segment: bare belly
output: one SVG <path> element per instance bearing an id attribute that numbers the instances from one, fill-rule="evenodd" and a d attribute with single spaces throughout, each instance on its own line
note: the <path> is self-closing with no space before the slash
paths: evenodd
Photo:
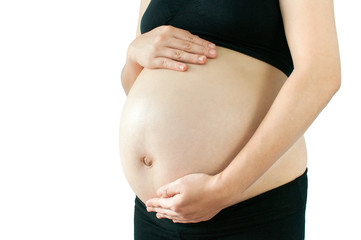
<path id="1" fill-rule="evenodd" d="M 156 190 L 161 186 L 189 173 L 201 172 L 211 174 L 216 174 L 222 171 L 232 160 L 247 142 L 254 132 L 267 112 L 287 77 L 281 71 L 266 63 L 246 55 L 225 48 L 217 47 L 218 55 L 216 59 L 209 59 L 205 65 L 189 65 L 188 71 L 180 72 L 163 69 L 144 69 L 137 78 L 128 95 L 123 107 L 120 124 L 120 156 L 124 173 L 128 182 L 136 195 L 143 201 L 156 196 Z M 302 174 L 306 167 L 307 162 L 305 141 L 302 136 L 262 177 L 244 192 L 241 200 L 247 199 L 288 182 Z"/>

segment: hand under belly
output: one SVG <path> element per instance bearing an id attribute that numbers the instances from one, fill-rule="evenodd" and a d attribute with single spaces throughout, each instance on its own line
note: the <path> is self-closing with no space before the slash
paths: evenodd
<path id="1" fill-rule="evenodd" d="M 144 201 L 156 195 L 156 190 L 161 186 L 189 173 L 201 172 L 213 175 L 223 170 L 238 153 L 252 135 L 268 110 L 284 81 L 259 77 L 250 78 L 223 68 L 222 71 L 208 62 L 208 66 L 193 66 L 186 72 L 178 72 L 161 69 L 156 70 L 144 69 L 139 76 L 130 91 L 123 108 L 120 125 L 120 156 L 124 173 L 130 186 L 138 197 Z"/>

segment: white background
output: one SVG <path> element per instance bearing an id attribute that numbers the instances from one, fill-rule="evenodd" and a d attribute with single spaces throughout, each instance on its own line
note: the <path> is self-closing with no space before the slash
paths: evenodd
<path id="1" fill-rule="evenodd" d="M 112 0 L 94 1 L 76 0 L 48 1 L 1 0 L 0 5 L 0 212 L 0 240 L 27 239 L 47 240 L 51 239 L 124 240 L 133 238 L 133 219 L 134 195 L 127 183 L 121 168 L 118 149 L 118 131 L 121 109 L 126 98 L 119 77 L 124 64 L 126 49 L 135 36 L 139 9 L 139 0 L 133 1 Z M 309 157 L 309 192 L 306 223 L 306 240 L 335 239 L 361 239 L 360 226 L 361 203 L 360 184 L 360 139 L 361 133 L 360 122 L 361 84 L 360 69 L 361 41 L 357 26 L 361 23 L 360 4 L 356 1 L 346 1 L 336 0 L 335 10 L 342 65 L 342 87 L 306 133 Z"/>

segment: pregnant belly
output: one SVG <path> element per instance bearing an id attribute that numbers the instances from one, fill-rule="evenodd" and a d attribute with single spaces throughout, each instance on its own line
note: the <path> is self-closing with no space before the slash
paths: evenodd
<path id="1" fill-rule="evenodd" d="M 144 69 L 135 82 L 123 106 L 120 125 L 120 156 L 124 173 L 130 186 L 138 197 L 144 201 L 156 195 L 156 190 L 161 186 L 189 173 L 201 172 L 211 174 L 216 174 L 224 169 L 243 147 L 254 132 L 268 110 L 284 81 L 284 77 L 279 72 L 274 70 L 266 74 L 254 73 L 250 70 L 235 70 L 235 64 L 230 64 L 228 57 L 234 54 L 225 49 L 218 49 L 218 58 L 208 61 L 206 65 L 190 65 L 188 72 L 179 72 L 162 69 Z M 258 64 L 260 69 L 271 68 L 264 63 L 250 57 L 242 55 L 243 64 Z"/>

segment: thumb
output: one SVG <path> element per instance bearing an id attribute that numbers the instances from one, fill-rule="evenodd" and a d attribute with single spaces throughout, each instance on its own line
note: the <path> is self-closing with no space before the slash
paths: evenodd
<path id="1" fill-rule="evenodd" d="M 157 190 L 157 195 L 160 197 L 173 197 L 175 195 L 180 193 L 179 189 L 179 185 L 175 182 L 174 182 L 167 184 L 161 187 Z"/>

